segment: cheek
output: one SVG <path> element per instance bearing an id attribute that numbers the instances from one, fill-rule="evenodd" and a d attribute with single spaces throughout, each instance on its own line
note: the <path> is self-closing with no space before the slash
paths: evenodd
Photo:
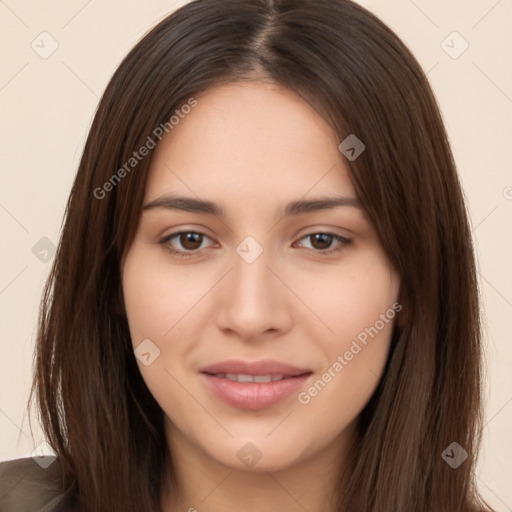
<path id="1" fill-rule="evenodd" d="M 192 271 L 192 267 L 177 267 L 173 269 L 169 264 L 165 265 L 165 251 L 149 251 L 142 245 L 135 246 L 127 256 L 123 270 L 123 290 L 129 326 L 134 347 L 144 338 L 154 339 L 160 343 L 172 337 L 181 325 L 182 321 L 193 308 L 196 312 L 195 304 L 208 292 L 208 282 L 198 283 Z"/>
<path id="2" fill-rule="evenodd" d="M 158 355 L 147 366 L 138 357 L 138 365 L 144 380 L 154 396 L 162 404 L 161 400 L 170 401 L 181 400 L 183 394 L 180 385 L 187 371 L 187 363 L 190 353 L 197 349 L 197 344 L 200 337 L 198 333 L 206 324 L 211 315 L 206 298 L 218 279 L 216 275 L 201 275 L 191 266 L 170 265 L 166 260 L 168 256 L 165 251 L 149 250 L 145 243 L 134 244 L 126 258 L 123 270 L 123 292 L 132 343 L 136 356 L 143 346 L 148 346 L 150 351 Z"/>
<path id="3" fill-rule="evenodd" d="M 138 345 L 143 339 L 159 339 L 171 326 L 165 306 L 173 292 L 163 287 L 161 282 L 151 275 L 151 271 L 142 266 L 138 266 L 138 272 L 132 272 L 128 265 L 123 281 L 123 290 L 129 326 L 134 347 Z"/>
<path id="4" fill-rule="evenodd" d="M 187 407 L 188 396 L 179 384 L 183 380 L 180 368 L 185 352 L 191 348 L 186 344 L 187 336 L 183 329 L 186 324 L 187 313 L 197 301 L 197 292 L 186 286 L 186 275 L 166 272 L 166 267 L 152 257 L 152 252 L 146 250 L 144 244 L 134 245 L 126 258 L 123 270 L 123 292 L 131 339 L 140 372 L 144 381 L 157 402 L 165 411 L 180 410 Z M 137 355 L 149 353 L 149 361 Z"/>
<path id="5" fill-rule="evenodd" d="M 308 304 L 323 322 L 323 330 L 322 343 L 331 354 L 333 350 L 345 350 L 361 332 L 363 339 L 366 329 L 372 328 L 378 321 L 378 330 L 382 332 L 381 339 L 390 335 L 395 312 L 391 311 L 387 316 L 392 320 L 382 325 L 380 318 L 397 302 L 399 290 L 399 278 L 379 251 L 369 250 L 360 252 L 340 267 L 326 267 L 315 274 L 301 278 L 301 295 L 308 298 Z M 330 332 L 326 331 L 325 325 L 329 327 Z"/>
<path id="6" fill-rule="evenodd" d="M 399 278 L 377 250 L 358 254 L 358 258 L 348 264 L 336 275 L 326 273 L 315 280 L 317 286 L 310 288 L 311 308 L 319 311 L 322 321 L 331 328 L 328 333 L 324 326 L 312 329 L 309 334 L 323 353 L 323 368 L 319 371 L 320 377 L 304 394 L 301 403 L 323 415 L 332 415 L 332 421 L 337 425 L 347 419 L 346 415 L 353 417 L 364 407 L 376 388 L 386 364 L 396 315 L 400 308 L 397 302 L 399 290 Z M 330 404 L 343 404 L 344 414 L 335 409 L 329 413 Z"/>

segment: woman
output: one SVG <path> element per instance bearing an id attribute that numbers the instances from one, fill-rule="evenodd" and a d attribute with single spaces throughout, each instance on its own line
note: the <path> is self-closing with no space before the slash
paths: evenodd
<path id="1" fill-rule="evenodd" d="M 3 466 L 5 510 L 141 511 L 277 510 L 463 512 L 489 510 L 474 487 L 473 474 L 481 427 L 479 310 L 474 257 L 463 197 L 441 117 L 424 73 L 409 51 L 391 30 L 367 11 L 348 0 L 224 0 L 191 2 L 161 22 L 135 46 L 117 69 L 99 104 L 68 204 L 62 237 L 45 293 L 40 318 L 34 387 L 45 432 L 59 459 L 43 471 L 30 458 Z"/>

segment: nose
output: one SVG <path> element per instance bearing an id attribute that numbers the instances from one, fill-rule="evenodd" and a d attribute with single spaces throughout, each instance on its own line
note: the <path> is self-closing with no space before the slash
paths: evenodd
<path id="1" fill-rule="evenodd" d="M 276 336 L 290 330 L 292 323 L 293 296 L 283 283 L 286 279 L 278 269 L 276 259 L 270 257 L 270 251 L 264 250 L 252 263 L 235 253 L 233 259 L 233 268 L 223 281 L 216 298 L 218 302 L 216 319 L 217 327 L 226 333 L 236 334 L 240 338 L 246 340 L 253 340 L 270 335 Z"/>

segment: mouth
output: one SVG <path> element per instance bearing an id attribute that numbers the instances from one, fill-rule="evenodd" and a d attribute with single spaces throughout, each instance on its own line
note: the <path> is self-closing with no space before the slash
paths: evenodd
<path id="1" fill-rule="evenodd" d="M 283 401 L 294 393 L 298 393 L 313 373 L 310 369 L 297 367 L 275 361 L 267 360 L 253 363 L 237 360 L 239 361 L 227 361 L 202 369 L 200 373 L 207 387 L 214 397 L 235 408 L 256 410 L 270 407 Z"/>
<path id="2" fill-rule="evenodd" d="M 281 374 L 271 375 L 256 375 L 240 374 L 221 373 L 217 374 L 207 374 L 219 378 L 227 379 L 236 382 L 245 383 L 249 382 L 254 383 L 262 383 L 275 382 L 281 380 L 285 378 L 294 378 L 291 376 L 286 376 Z"/>

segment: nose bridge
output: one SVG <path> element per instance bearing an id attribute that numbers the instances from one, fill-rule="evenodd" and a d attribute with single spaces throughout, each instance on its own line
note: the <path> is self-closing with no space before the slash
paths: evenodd
<path id="1" fill-rule="evenodd" d="M 233 263 L 234 267 L 232 273 L 231 284 L 233 296 L 237 298 L 247 305 L 255 306 L 260 302 L 259 308 L 264 304 L 269 304 L 271 301 L 270 289 L 276 284 L 272 282 L 273 275 L 267 267 L 272 265 L 271 260 L 271 252 L 268 248 L 266 249 L 253 236 L 247 236 L 236 248 L 236 252 Z"/>
<path id="2" fill-rule="evenodd" d="M 240 296 L 239 298 L 252 299 L 262 298 L 259 295 L 266 294 L 269 290 L 271 273 L 267 268 L 270 263 L 269 258 L 268 251 L 264 251 L 258 255 L 253 254 L 254 249 L 251 248 L 246 254 L 240 254 L 240 247 L 234 260 L 234 266 L 232 274 L 232 281 L 233 293 Z"/>
<path id="3" fill-rule="evenodd" d="M 270 329 L 283 329 L 287 323 L 288 319 L 286 304 L 286 299 L 282 285 L 269 269 L 273 267 L 272 251 L 263 247 L 254 237 L 247 237 L 236 248 L 236 252 L 233 256 L 233 268 L 223 286 L 218 317 L 219 327 L 232 329 L 245 337 L 251 337 Z"/>

